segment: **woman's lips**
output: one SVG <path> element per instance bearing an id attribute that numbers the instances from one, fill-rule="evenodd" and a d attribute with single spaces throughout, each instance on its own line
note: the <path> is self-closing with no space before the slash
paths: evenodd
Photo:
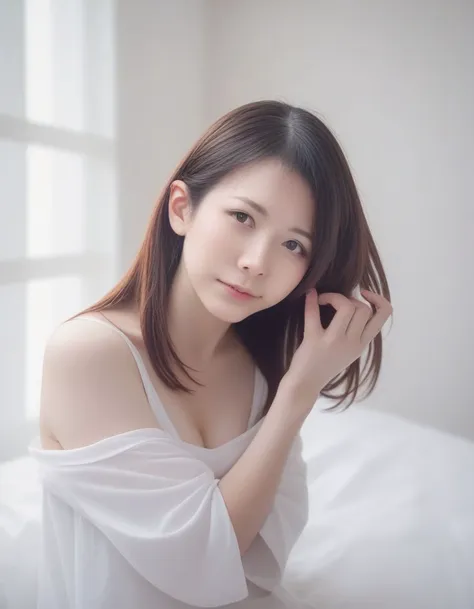
<path id="1" fill-rule="evenodd" d="M 247 300 L 251 299 L 256 298 L 253 294 L 249 292 L 243 291 L 243 289 L 224 282 L 220 281 L 225 287 L 230 294 L 236 298 L 242 300 Z"/>

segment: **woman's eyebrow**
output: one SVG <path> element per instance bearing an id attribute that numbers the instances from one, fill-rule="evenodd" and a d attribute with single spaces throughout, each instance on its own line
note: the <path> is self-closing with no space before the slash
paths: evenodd
<path id="1" fill-rule="evenodd" d="M 239 200 L 247 204 L 264 217 L 268 217 L 268 211 L 263 206 L 249 198 L 244 196 L 235 196 L 234 198 Z M 288 230 L 291 232 L 295 232 L 305 237 L 310 241 L 312 241 L 312 237 L 311 233 L 302 229 L 296 227 Z"/>
<path id="2" fill-rule="evenodd" d="M 233 198 L 238 199 L 252 207 L 253 209 L 262 215 L 266 217 L 268 217 L 268 212 L 263 206 L 249 198 L 247 197 L 237 196 Z"/>

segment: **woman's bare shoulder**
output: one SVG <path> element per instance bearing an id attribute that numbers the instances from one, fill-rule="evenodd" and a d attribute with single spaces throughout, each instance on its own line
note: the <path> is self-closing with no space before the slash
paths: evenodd
<path id="1" fill-rule="evenodd" d="M 79 317 L 61 324 L 51 335 L 44 351 L 40 414 L 41 437 L 44 446 L 57 442 L 60 447 L 68 449 L 87 445 L 113 435 L 145 427 L 157 427 L 157 423 L 148 403 L 134 358 L 123 337 L 111 327 Z"/>

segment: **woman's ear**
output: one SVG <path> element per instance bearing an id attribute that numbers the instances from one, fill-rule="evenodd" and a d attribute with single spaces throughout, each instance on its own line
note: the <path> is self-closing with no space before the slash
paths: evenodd
<path id="1" fill-rule="evenodd" d="M 182 180 L 174 180 L 170 186 L 170 193 L 168 207 L 169 219 L 171 227 L 177 235 L 184 236 L 187 231 L 191 221 L 192 212 L 191 201 L 187 185 Z"/>

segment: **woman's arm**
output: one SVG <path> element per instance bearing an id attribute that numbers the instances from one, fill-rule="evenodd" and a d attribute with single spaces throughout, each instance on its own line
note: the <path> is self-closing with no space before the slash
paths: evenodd
<path id="1" fill-rule="evenodd" d="M 220 481 L 219 486 L 229 513 L 242 555 L 246 552 L 261 529 L 271 510 L 290 451 L 311 408 L 297 407 L 291 390 L 281 383 L 271 407 L 254 439 L 238 461 Z"/>

